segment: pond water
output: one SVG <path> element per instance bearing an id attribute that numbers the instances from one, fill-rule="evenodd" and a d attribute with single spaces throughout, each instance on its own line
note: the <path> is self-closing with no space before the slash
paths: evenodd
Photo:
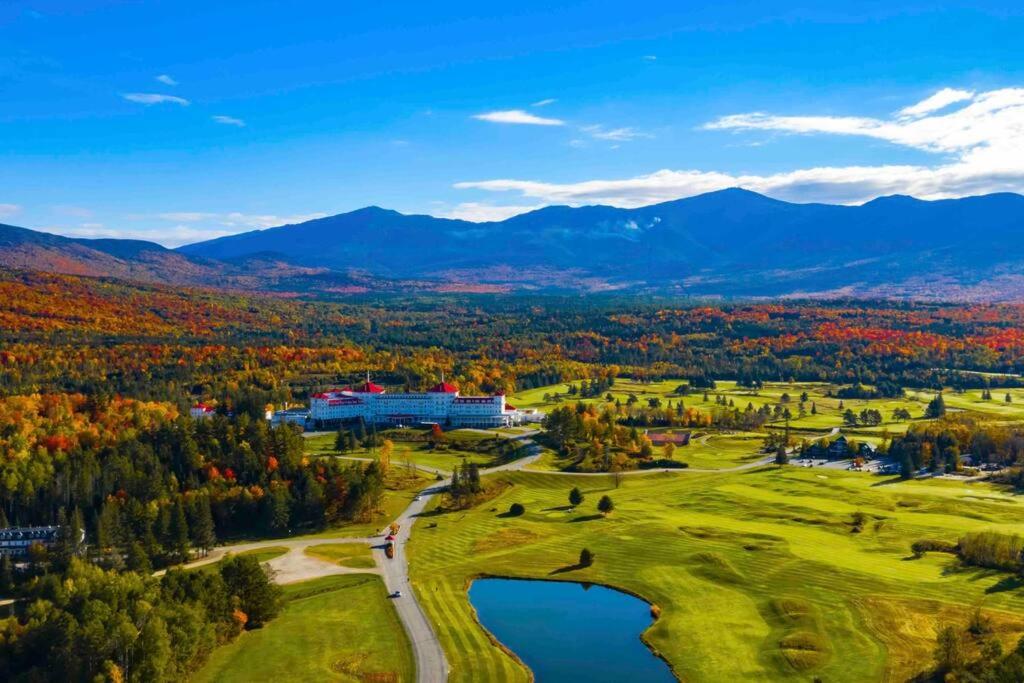
<path id="1" fill-rule="evenodd" d="M 641 681 L 655 683 L 676 681 L 667 665 L 643 644 L 639 636 L 652 622 L 649 605 L 642 600 L 609 588 L 569 582 L 492 579 L 477 579 L 470 587 L 469 596 L 482 624 L 533 671 L 537 683 L 564 683 L 583 681 L 590 683 Z"/>

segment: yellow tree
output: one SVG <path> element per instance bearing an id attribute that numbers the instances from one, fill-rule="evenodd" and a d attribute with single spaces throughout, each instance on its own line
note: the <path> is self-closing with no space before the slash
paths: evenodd
<path id="1" fill-rule="evenodd" d="M 380 447 L 379 454 L 379 461 L 382 473 L 387 473 L 390 465 L 390 461 L 394 446 L 393 442 L 389 439 L 384 439 Z"/>
<path id="2" fill-rule="evenodd" d="M 663 455 L 665 459 L 671 460 L 673 457 L 676 448 L 674 442 L 669 441 L 664 444 L 663 449 Z"/>

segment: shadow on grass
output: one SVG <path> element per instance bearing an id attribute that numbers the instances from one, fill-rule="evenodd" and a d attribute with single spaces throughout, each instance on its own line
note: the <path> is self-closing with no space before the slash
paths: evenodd
<path id="1" fill-rule="evenodd" d="M 1016 590 L 1023 586 L 1024 586 L 1024 578 L 1015 575 L 1005 577 L 985 590 L 987 594 L 997 593 L 1012 590 Z"/>
<path id="2" fill-rule="evenodd" d="M 566 573 L 583 569 L 587 568 L 587 565 L 578 564 L 569 565 L 553 570 L 548 575 L 554 575 Z"/>
<path id="3" fill-rule="evenodd" d="M 603 515 L 599 514 L 592 514 L 590 515 L 584 515 L 574 518 L 569 522 L 584 522 L 597 520 L 603 518 Z"/>
<path id="4" fill-rule="evenodd" d="M 881 481 L 871 484 L 872 487 L 876 487 L 885 486 L 897 483 L 904 481 L 911 481 L 910 479 L 904 480 L 900 475 L 896 475 L 892 477 Z"/>
<path id="5" fill-rule="evenodd" d="M 546 508 L 542 510 L 543 512 L 554 511 L 570 511 L 574 509 L 574 506 L 570 505 L 566 505 L 562 506 L 559 506 Z"/>

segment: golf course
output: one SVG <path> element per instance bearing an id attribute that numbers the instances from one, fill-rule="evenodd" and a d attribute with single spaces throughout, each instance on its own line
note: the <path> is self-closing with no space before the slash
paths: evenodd
<path id="1" fill-rule="evenodd" d="M 1019 499 L 990 486 L 943 481 L 907 482 L 842 471 L 768 467 L 731 474 L 657 473 L 625 478 L 617 489 L 611 477 L 581 477 L 521 472 L 499 475 L 508 486 L 500 496 L 475 509 L 435 515 L 410 541 L 412 581 L 450 659 L 452 680 L 528 680 L 529 673 L 478 624 L 466 593 L 470 581 L 483 575 L 599 583 L 632 593 L 651 603 L 659 616 L 642 638 L 684 681 L 786 678 L 844 681 L 905 680 L 929 669 L 937 631 L 948 624 L 962 628 L 979 608 L 1009 650 L 1024 632 L 1024 604 L 1011 574 L 961 567 L 955 557 L 938 553 L 915 558 L 910 546 L 920 538 L 955 542 L 965 532 L 985 530 L 1024 534 Z M 599 515 L 595 503 L 604 494 L 615 500 L 614 513 Z M 576 485 L 584 494 L 584 503 L 573 509 L 568 504 L 568 493 Z M 595 553 L 592 567 L 576 566 L 583 547 Z M 521 517 L 505 514 L 514 502 L 526 508 Z M 858 530 L 854 514 L 863 512 L 867 521 Z"/>
<path id="2" fill-rule="evenodd" d="M 470 463 L 484 468 L 514 461 L 484 477 L 484 495 L 471 505 L 453 508 L 443 494 L 430 497 L 407 544 L 410 587 L 440 641 L 452 681 L 530 681 L 533 675 L 520 656 L 481 625 L 468 590 L 475 579 L 490 577 L 599 584 L 634 596 L 649 604 L 650 623 L 633 634 L 681 680 L 751 680 L 904 681 L 931 674 L 937 635 L 948 626 L 961 634 L 967 654 L 975 656 L 983 644 L 967 630 L 984 622 L 988 639 L 1010 652 L 1024 633 L 1024 602 L 1015 573 L 969 566 L 949 552 L 914 552 L 915 542 L 955 546 L 964 535 L 985 532 L 1024 537 L 1023 502 L 1010 488 L 967 477 L 929 477 L 909 480 L 834 467 L 802 467 L 768 464 L 762 449 L 765 432 L 699 430 L 673 457 L 689 467 L 672 471 L 634 471 L 625 476 L 564 471 L 568 463 L 551 449 L 532 444 L 532 456 L 517 464 L 511 442 L 524 436 L 523 430 L 452 430 L 435 443 L 415 430 L 385 432 L 393 477 L 374 524 L 394 518 L 434 476 L 413 477 L 405 468 L 409 463 L 447 473 Z M 244 680 L 247 657 L 271 642 L 283 652 L 274 679 L 299 680 L 288 662 L 310 657 L 325 680 L 414 680 L 414 666 L 406 635 L 377 575 L 329 576 L 287 586 L 287 605 L 281 619 L 217 652 L 198 680 Z M 754 391 L 721 381 L 713 391 L 677 395 L 678 382 L 638 383 L 620 380 L 606 396 L 580 400 L 585 403 L 684 401 L 689 405 L 814 405 L 815 413 L 791 419 L 789 426 L 802 439 L 827 439 L 839 433 L 877 445 L 915 424 L 927 424 L 924 411 L 934 392 L 910 392 L 898 399 L 838 399 L 826 383 L 769 384 Z M 373 535 L 372 525 L 358 525 L 320 532 L 305 554 L 345 568 L 373 571 L 374 561 L 365 545 L 330 542 L 357 532 Z M 986 399 L 980 392 L 946 393 L 948 409 L 1003 424 L 1024 418 L 1024 391 L 1010 390 L 1010 401 Z M 322 457 L 378 458 L 380 448 L 337 452 L 333 433 L 307 438 L 307 452 Z M 515 403 L 546 410 L 576 398 L 559 395 L 568 385 L 555 385 L 509 397 Z M 870 428 L 843 423 L 845 410 L 878 410 L 883 420 Z M 611 510 L 597 508 L 605 495 L 612 500 Z M 259 557 L 273 559 L 276 550 L 269 546 Z M 906 409 L 911 418 L 896 419 L 897 409 Z M 570 504 L 574 487 L 583 497 Z"/>

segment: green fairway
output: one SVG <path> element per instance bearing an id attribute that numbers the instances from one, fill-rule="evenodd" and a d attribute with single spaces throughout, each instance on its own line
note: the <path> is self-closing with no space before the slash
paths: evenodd
<path id="1" fill-rule="evenodd" d="M 691 467 L 703 469 L 723 469 L 738 466 L 765 457 L 762 451 L 765 434 L 748 432 L 744 433 L 713 434 L 696 435 L 689 445 L 676 448 L 674 460 L 685 463 Z"/>
<path id="2" fill-rule="evenodd" d="M 848 409 L 858 414 L 864 409 L 879 410 L 884 422 L 871 430 L 898 433 L 906 430 L 908 422 L 893 420 L 893 411 L 898 408 L 907 409 L 915 419 L 921 418 L 929 401 L 935 396 L 935 392 L 908 390 L 905 397 L 897 399 L 842 399 L 826 395 L 838 389 L 838 385 L 816 382 L 766 382 L 762 388 L 754 390 L 738 386 L 734 381 L 717 380 L 715 389 L 708 390 L 708 400 L 704 401 L 704 390 L 695 390 L 687 395 L 678 395 L 673 392 L 686 381 L 677 379 L 646 383 L 619 378 L 610 391 L 613 401 L 627 402 L 630 396 L 635 396 L 641 405 L 654 398 L 675 404 L 682 401 L 685 406 L 708 410 L 716 408 L 715 397 L 719 395 L 743 412 L 750 404 L 755 410 L 765 405 L 772 407 L 779 405 L 789 408 L 793 416 L 790 422 L 790 428 L 815 432 L 826 432 L 834 427 L 844 427 L 843 415 Z M 957 395 L 946 391 L 946 403 L 951 408 L 971 410 L 1008 419 L 1024 419 L 1024 390 L 1010 390 L 1012 403 L 1004 403 L 1005 390 L 997 393 L 992 401 L 980 401 L 980 390 Z M 545 410 L 566 402 L 607 403 L 606 396 L 582 399 L 568 393 L 570 382 L 525 390 L 509 397 L 510 402 L 519 407 Z M 807 393 L 804 417 L 799 414 L 800 396 Z M 785 421 L 776 420 L 768 424 L 781 427 Z"/>
<path id="3" fill-rule="evenodd" d="M 410 646 L 381 580 L 371 575 L 342 575 L 322 578 L 285 587 L 287 604 L 282 613 L 264 628 L 244 633 L 234 642 L 215 651 L 209 661 L 192 679 L 201 682 L 301 681 L 322 680 L 351 682 L 374 681 L 410 682 L 414 680 L 414 664 Z"/>
<path id="4" fill-rule="evenodd" d="M 324 544 L 312 546 L 305 549 L 306 554 L 349 568 L 373 568 L 375 565 L 370 548 L 365 545 L 357 543 L 335 543 L 333 544 Z"/>
<path id="5" fill-rule="evenodd" d="M 475 620 L 465 589 L 474 576 L 491 575 L 599 582 L 633 592 L 661 608 L 661 616 L 643 636 L 684 680 L 757 680 L 786 678 L 835 681 L 905 680 L 929 668 L 937 629 L 947 623 L 965 624 L 978 605 L 991 616 L 1005 647 L 1013 647 L 1024 629 L 1024 602 L 1007 585 L 1008 574 L 960 567 L 954 556 L 934 553 L 914 560 L 909 546 L 918 539 L 957 540 L 964 532 L 988 529 L 1024 534 L 1024 515 L 1018 498 L 985 484 L 944 481 L 907 481 L 835 470 L 769 467 L 736 473 L 657 473 L 623 478 L 619 489 L 611 477 L 575 477 L 525 472 L 501 474 L 513 486 L 478 509 L 434 516 L 430 527 L 418 527 L 410 542 L 412 581 L 429 617 L 436 624 L 452 668 L 451 681 L 528 680 L 523 667 L 493 644 Z M 606 518 L 596 514 L 596 501 L 606 493 L 615 500 L 615 512 Z M 597 554 L 594 566 L 584 569 L 572 567 L 584 546 Z M 566 506 L 571 487 L 579 485 L 587 499 L 574 511 Z M 520 518 L 502 515 L 514 501 L 526 507 Z M 851 521 L 857 511 L 865 514 L 868 522 L 857 532 Z"/>

